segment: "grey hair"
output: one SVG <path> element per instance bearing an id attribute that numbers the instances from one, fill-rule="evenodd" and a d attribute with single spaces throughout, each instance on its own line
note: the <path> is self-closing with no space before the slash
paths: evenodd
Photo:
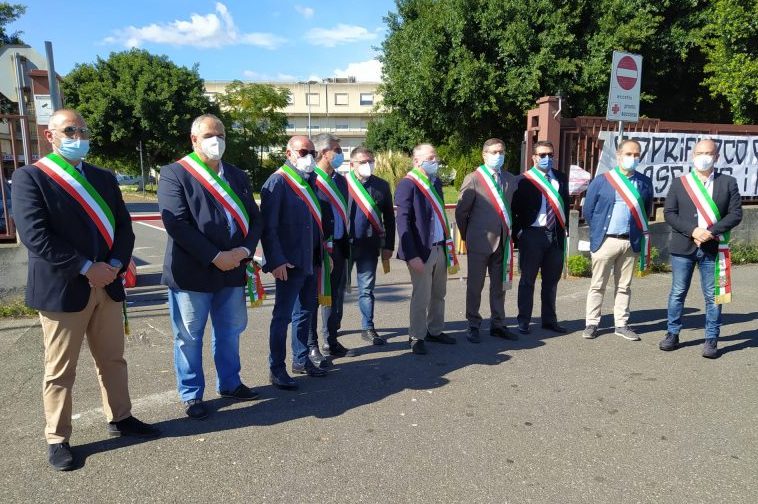
<path id="1" fill-rule="evenodd" d="M 421 152 L 422 151 L 426 149 L 430 149 L 434 150 L 434 146 L 432 144 L 428 143 L 424 143 L 417 145 L 413 150 L 413 157 L 416 159 Z"/>
<path id="2" fill-rule="evenodd" d="M 314 145 L 314 149 L 317 153 L 317 161 L 321 159 L 323 155 L 323 151 L 329 150 L 330 142 L 340 142 L 340 138 L 330 133 L 321 133 L 316 135 L 311 139 Z"/>
<path id="3" fill-rule="evenodd" d="M 204 121 L 209 120 L 214 120 L 222 129 L 225 133 L 225 127 L 222 121 L 218 117 L 213 114 L 208 113 L 199 116 L 193 120 L 191 127 L 191 135 L 199 135 L 200 126 Z"/>

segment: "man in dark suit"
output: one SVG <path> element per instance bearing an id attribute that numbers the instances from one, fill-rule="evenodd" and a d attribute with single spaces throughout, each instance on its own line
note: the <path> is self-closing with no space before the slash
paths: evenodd
<path id="1" fill-rule="evenodd" d="M 554 169 L 554 149 L 552 143 L 538 140 L 533 147 L 533 168 L 520 176 L 513 198 L 514 233 L 517 237 L 521 275 L 518 290 L 518 328 L 521 333 L 528 334 L 533 307 L 534 286 L 538 272 L 541 272 L 541 317 L 542 327 L 560 333 L 567 333 L 566 329 L 558 324 L 556 312 L 557 285 L 562 273 L 564 262 L 564 249 L 568 226 L 568 205 L 569 201 L 567 176 Z"/>
<path id="2" fill-rule="evenodd" d="M 706 139 L 698 142 L 693 149 L 693 161 L 694 171 L 674 180 L 665 200 L 664 213 L 665 220 L 672 228 L 670 245 L 672 276 L 672 286 L 668 302 L 668 328 L 666 336 L 659 346 L 661 350 L 670 351 L 679 347 L 679 335 L 682 328 L 682 313 L 684 303 L 696 264 L 700 272 L 700 281 L 705 304 L 705 340 L 702 356 L 708 358 L 718 358 L 717 340 L 720 334 L 722 303 L 729 302 L 731 297 L 731 267 L 728 252 L 730 231 L 742 221 L 741 195 L 735 178 L 714 171 L 714 165 L 718 159 L 718 149 L 714 141 Z"/>
<path id="3" fill-rule="evenodd" d="M 374 174 L 374 153 L 367 148 L 359 147 L 352 150 L 348 178 L 350 185 L 349 211 L 351 226 L 350 238 L 351 244 L 351 261 L 355 264 L 358 287 L 358 304 L 361 314 L 361 335 L 364 340 L 376 345 L 383 345 L 387 340 L 376 332 L 374 324 L 374 312 L 376 271 L 379 257 L 384 261 L 389 261 L 394 250 L 395 230 L 395 215 L 389 183 Z"/>
<path id="4" fill-rule="evenodd" d="M 270 327 L 270 354 L 269 359 L 271 383 L 278 388 L 292 390 L 297 388 L 297 384 L 287 372 L 285 367 L 287 327 L 292 321 L 292 334 L 293 372 L 315 377 L 326 376 L 326 371 L 314 365 L 308 357 L 308 335 L 318 303 L 318 269 L 323 267 L 324 243 L 331 233 L 321 218 L 323 212 L 315 194 L 316 188 L 314 171 L 316 152 L 310 138 L 303 136 L 293 136 L 287 144 L 285 165 L 270 176 L 263 186 L 261 193 L 261 206 L 264 222 L 262 242 L 265 259 L 264 271 L 272 273 L 276 281 L 276 294 Z"/>
<path id="5" fill-rule="evenodd" d="M 39 310 L 44 339 L 45 367 L 43 394 L 49 462 L 57 470 L 70 470 L 76 466 L 69 442 L 71 434 L 72 392 L 80 350 L 85 334 L 97 368 L 109 434 L 155 437 L 160 431 L 131 416 L 131 404 L 128 390 L 127 365 L 124 359 L 124 321 L 122 317 L 122 303 L 126 297 L 120 277 L 131 259 L 134 241 L 130 218 L 113 174 L 82 161 L 89 149 L 89 131 L 82 117 L 75 110 L 59 109 L 50 118 L 45 137 L 54 151 L 36 163 L 22 167 L 13 174 L 14 215 L 19 237 L 28 250 L 29 260 L 26 305 Z"/>
<path id="6" fill-rule="evenodd" d="M 412 281 L 412 293 L 410 307 L 409 340 L 412 352 L 416 354 L 428 353 L 424 341 L 453 344 L 457 341 L 443 332 L 448 261 L 447 257 L 446 240 L 449 231 L 445 230 L 429 196 L 433 190 L 441 200 L 442 184 L 437 176 L 438 162 L 435 148 L 429 144 L 419 144 L 413 150 L 413 170 L 398 184 L 395 194 L 395 202 L 397 209 L 397 224 L 399 239 L 398 258 L 406 261 Z M 430 184 L 426 191 L 411 178 L 415 173 L 419 179 L 426 179 Z"/>
<path id="7" fill-rule="evenodd" d="M 217 376 L 216 387 L 220 396 L 240 400 L 252 400 L 258 395 L 242 383 L 240 375 L 239 337 L 247 325 L 247 308 L 245 303 L 246 263 L 251 260 L 262 231 L 262 221 L 247 177 L 241 170 L 221 160 L 225 149 L 225 127 L 215 115 L 207 114 L 194 119 L 191 129 L 192 153 L 172 164 L 162 167 L 158 191 L 159 208 L 168 236 L 162 279 L 168 290 L 169 309 L 174 335 L 174 354 L 178 393 L 188 416 L 195 419 L 205 418 L 209 412 L 202 401 L 205 387 L 202 359 L 202 341 L 207 320 L 210 314 L 212 347 Z"/>
<path id="8" fill-rule="evenodd" d="M 468 270 L 466 289 L 466 317 L 469 325 L 467 339 L 473 343 L 480 343 L 479 331 L 482 319 L 479 311 L 483 286 L 487 270 L 490 277 L 489 301 L 491 314 L 490 335 L 512 340 L 518 339 L 506 326 L 504 305 L 506 288 L 510 288 L 511 277 L 505 269 L 511 265 L 512 255 L 505 265 L 504 261 L 513 251 L 511 240 L 512 214 L 510 208 L 517 178 L 504 169 L 504 141 L 493 137 L 484 143 L 482 153 L 484 164 L 464 178 L 455 212 L 456 223 L 466 243 Z"/>

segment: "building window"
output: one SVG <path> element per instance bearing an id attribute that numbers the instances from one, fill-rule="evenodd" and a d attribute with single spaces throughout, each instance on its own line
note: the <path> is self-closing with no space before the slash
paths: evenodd
<path id="1" fill-rule="evenodd" d="M 349 129 L 349 124 L 347 123 L 336 123 L 335 128 L 337 130 L 345 130 Z"/>
<path id="2" fill-rule="evenodd" d="M 306 93 L 306 105 L 309 106 L 319 106 L 320 104 L 320 94 L 316 93 Z"/>
<path id="3" fill-rule="evenodd" d="M 346 93 L 335 93 L 335 105 L 347 106 L 348 104 L 348 94 Z"/>
<path id="4" fill-rule="evenodd" d="M 295 129 L 295 127 L 294 123 L 288 122 L 286 128 L 289 129 Z"/>
<path id="5" fill-rule="evenodd" d="M 288 105 L 294 105 L 294 95 L 291 93 L 289 93 L 287 97 L 287 101 Z"/>
<path id="6" fill-rule="evenodd" d="M 374 104 L 374 94 L 372 93 L 360 93 L 360 105 L 363 106 L 370 106 Z"/>
<path id="7" fill-rule="evenodd" d="M 310 130 L 315 131 L 321 130 L 320 129 L 320 127 L 321 126 L 312 124 L 310 127 Z"/>

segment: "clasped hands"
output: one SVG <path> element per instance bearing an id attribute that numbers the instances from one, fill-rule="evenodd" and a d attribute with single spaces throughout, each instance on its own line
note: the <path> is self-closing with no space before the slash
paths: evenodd
<path id="1" fill-rule="evenodd" d="M 92 264 L 85 273 L 85 275 L 89 282 L 90 287 L 103 288 L 113 282 L 117 277 L 120 269 L 105 262 L 97 262 Z"/>
<path id="2" fill-rule="evenodd" d="M 710 240 L 715 239 L 715 236 L 711 232 L 706 229 L 696 227 L 692 233 L 692 237 L 696 245 L 696 246 L 700 247 L 704 243 Z"/>
<path id="3" fill-rule="evenodd" d="M 238 247 L 231 250 L 219 252 L 217 256 L 212 261 L 215 266 L 222 271 L 229 271 L 240 266 L 241 262 L 248 257 L 248 252 L 242 247 Z"/>

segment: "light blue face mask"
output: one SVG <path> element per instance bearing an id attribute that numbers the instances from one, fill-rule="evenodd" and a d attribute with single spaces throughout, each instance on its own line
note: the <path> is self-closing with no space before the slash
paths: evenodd
<path id="1" fill-rule="evenodd" d="M 432 176 L 436 175 L 439 167 L 437 161 L 427 161 L 422 161 L 421 165 L 422 169 L 426 172 L 427 175 Z"/>
<path id="2" fill-rule="evenodd" d="M 340 167 L 344 162 L 344 154 L 341 152 L 336 154 L 330 163 L 333 169 L 336 169 Z"/>
<path id="3" fill-rule="evenodd" d="M 553 159 L 550 155 L 545 157 L 541 157 L 538 162 L 537 167 L 543 171 L 547 171 L 553 168 Z"/>
<path id="4" fill-rule="evenodd" d="M 88 153 L 90 145 L 89 140 L 85 139 L 81 139 L 63 138 L 61 141 L 60 147 L 58 147 L 58 153 L 63 157 L 70 161 L 77 161 L 83 159 Z"/>

